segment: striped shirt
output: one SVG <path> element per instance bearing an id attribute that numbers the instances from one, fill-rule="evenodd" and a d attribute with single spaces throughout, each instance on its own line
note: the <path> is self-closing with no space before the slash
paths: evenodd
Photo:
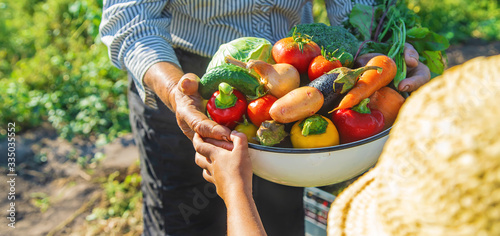
<path id="1" fill-rule="evenodd" d="M 118 68 L 129 71 L 133 78 L 140 96 L 149 106 L 156 107 L 154 93 L 143 82 L 143 78 L 149 67 L 158 62 L 163 61 L 172 62 L 180 66 L 173 49 L 178 48 L 210 58 L 217 50 L 220 45 L 240 37 L 251 36 L 264 38 L 273 43 L 284 37 L 293 26 L 300 23 L 313 23 L 312 0 L 221 0 L 217 1 L 203 0 L 104 0 L 102 20 L 100 27 L 101 39 L 108 48 L 109 56 L 113 64 Z M 325 5 L 331 25 L 337 25 L 346 20 L 354 4 L 374 5 L 376 0 L 325 0 Z"/>

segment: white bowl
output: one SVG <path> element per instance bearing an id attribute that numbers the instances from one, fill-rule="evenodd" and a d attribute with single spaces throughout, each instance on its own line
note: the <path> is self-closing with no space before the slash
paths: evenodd
<path id="1" fill-rule="evenodd" d="M 249 154 L 252 161 L 253 169 L 254 174 L 269 181 L 284 185 L 300 187 L 313 187 L 324 186 L 342 182 L 357 176 L 366 171 L 376 163 L 390 132 L 390 128 L 375 135 L 365 139 L 350 143 L 330 147 L 306 149 L 301 149 L 274 147 L 270 147 L 249 143 Z"/>

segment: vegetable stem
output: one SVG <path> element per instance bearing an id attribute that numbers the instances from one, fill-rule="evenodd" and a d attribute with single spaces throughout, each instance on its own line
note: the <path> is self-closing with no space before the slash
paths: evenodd
<path id="1" fill-rule="evenodd" d="M 357 105 L 351 108 L 351 110 L 355 111 L 362 114 L 371 114 L 371 110 L 367 107 L 367 105 L 370 101 L 370 99 L 369 98 L 365 98 Z"/>
<path id="2" fill-rule="evenodd" d="M 333 88 L 334 92 L 338 92 L 336 90 L 337 85 L 342 84 L 342 88 L 340 92 L 342 94 L 346 93 L 348 91 L 355 85 L 358 80 L 360 75 L 366 71 L 369 70 L 376 70 L 381 73 L 383 69 L 383 68 L 376 66 L 364 66 L 366 67 L 362 67 L 355 69 L 351 69 L 346 67 L 342 67 L 336 68 L 327 73 L 327 74 L 338 73 L 338 77 L 334 81 Z"/>
<path id="3" fill-rule="evenodd" d="M 301 134 L 305 137 L 309 135 L 316 135 L 325 133 L 328 125 L 328 122 L 320 115 L 316 114 L 314 115 L 309 117 L 303 120 L 299 125 L 300 126 L 302 130 Z"/>
<path id="4" fill-rule="evenodd" d="M 247 65 L 246 63 L 236 59 L 230 55 L 229 55 L 225 57 L 225 62 L 228 63 L 235 65 L 242 68 L 247 69 Z"/>
<path id="5" fill-rule="evenodd" d="M 362 48 L 363 50 L 364 44 L 366 44 L 368 42 L 376 42 L 373 40 L 366 40 L 362 42 L 358 48 L 358 49 L 354 57 L 353 61 L 356 61 L 357 58 L 361 52 Z"/>
<path id="6" fill-rule="evenodd" d="M 372 17 L 371 19 L 369 31 L 371 35 L 372 33 L 372 29 L 374 21 L 374 18 L 376 17 Z M 369 37 L 373 40 L 376 40 L 377 34 L 374 34 Z M 375 7 L 372 6 L 372 16 L 376 15 L 375 14 Z"/>
<path id="7" fill-rule="evenodd" d="M 298 44 L 299 49 L 303 54 L 303 49 L 305 44 L 309 43 L 311 40 L 311 36 L 295 32 L 297 31 L 297 27 L 295 27 L 294 30 L 292 37 L 294 41 Z"/>
<path id="8" fill-rule="evenodd" d="M 400 25 L 398 26 L 394 22 L 393 32 L 394 30 L 393 36 L 395 44 L 391 48 L 388 54 L 389 57 L 393 58 L 396 64 L 397 68 L 397 72 L 393 82 L 396 88 L 398 88 L 399 82 L 406 78 L 406 74 L 407 70 L 406 63 L 404 57 L 404 47 L 406 40 L 406 27 L 404 21 L 400 19 Z"/>
<path id="9" fill-rule="evenodd" d="M 234 106 L 237 100 L 237 96 L 233 94 L 233 90 L 232 86 L 224 82 L 223 82 L 219 84 L 219 95 L 216 96 L 215 103 L 216 107 L 220 109 L 224 109 L 229 108 Z"/>
<path id="10" fill-rule="evenodd" d="M 395 1 L 389 3 L 383 13 L 383 15 L 382 15 L 378 25 L 377 26 L 374 37 L 371 38 L 375 39 L 378 39 L 378 34 L 379 36 L 383 23 L 383 22 L 391 6 L 396 4 L 397 0 L 393 0 Z M 373 15 L 374 17 L 374 14 Z"/>

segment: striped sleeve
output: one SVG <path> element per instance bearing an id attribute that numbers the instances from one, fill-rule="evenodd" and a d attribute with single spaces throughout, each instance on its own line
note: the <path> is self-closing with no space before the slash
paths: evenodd
<path id="1" fill-rule="evenodd" d="M 171 46 L 171 37 L 169 32 L 170 20 L 169 16 L 163 10 L 168 2 L 165 0 L 104 0 L 103 15 L 100 27 L 101 38 L 103 42 L 108 48 L 109 57 L 114 65 L 121 69 L 129 71 L 134 79 L 139 94 L 145 103 L 152 107 L 156 107 L 156 103 L 154 98 L 154 94 L 151 89 L 144 85 L 143 78 L 147 70 L 154 64 L 161 61 L 167 61 L 180 65 Z"/>
<path id="2" fill-rule="evenodd" d="M 354 5 L 358 4 L 369 5 L 376 5 L 376 0 L 325 0 L 325 4 L 328 16 L 330 23 L 330 25 L 339 25 L 343 22 L 348 19 L 350 13 Z"/>

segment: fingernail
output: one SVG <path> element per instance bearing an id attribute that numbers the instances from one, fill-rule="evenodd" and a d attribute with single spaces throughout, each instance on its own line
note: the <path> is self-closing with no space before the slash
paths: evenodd
<path id="1" fill-rule="evenodd" d="M 221 137 L 225 140 L 225 141 L 230 142 L 229 138 L 226 136 Z"/>
<path id="2" fill-rule="evenodd" d="M 411 88 L 409 87 L 411 86 L 407 85 L 404 87 L 403 88 L 401 91 L 406 92 Z"/>

